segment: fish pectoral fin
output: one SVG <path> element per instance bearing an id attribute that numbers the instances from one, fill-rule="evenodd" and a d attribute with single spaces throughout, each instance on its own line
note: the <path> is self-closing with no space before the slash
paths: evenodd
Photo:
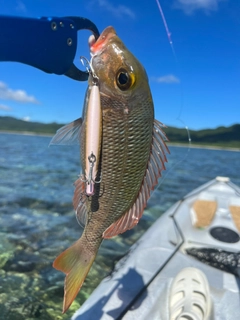
<path id="1" fill-rule="evenodd" d="M 68 309 L 77 295 L 95 259 L 95 255 L 90 253 L 91 252 L 86 252 L 81 244 L 81 238 L 78 241 L 59 255 L 55 260 L 53 264 L 54 268 L 63 272 L 66 274 L 64 289 L 63 313 L 65 313 Z"/>
<path id="2" fill-rule="evenodd" d="M 165 170 L 165 166 L 164 163 L 167 162 L 166 153 L 169 153 L 168 147 L 164 142 L 168 140 L 162 129 L 163 125 L 159 121 L 155 120 L 154 121 L 153 135 L 151 151 L 146 171 L 143 180 L 141 188 L 137 198 L 132 208 L 128 211 L 115 222 L 108 227 L 103 234 L 103 238 L 110 238 L 126 231 L 133 228 L 139 221 L 142 216 L 144 209 L 145 208 L 151 192 L 158 183 L 158 179 L 161 175 L 162 170 Z"/>
<path id="3" fill-rule="evenodd" d="M 49 145 L 71 145 L 80 144 L 80 134 L 82 122 L 82 118 L 78 118 L 78 119 L 60 128 L 51 140 Z"/>
<path id="4" fill-rule="evenodd" d="M 85 186 L 85 182 L 83 181 L 80 178 L 76 180 L 74 184 L 75 185 L 75 189 L 73 199 L 73 205 L 76 215 L 77 220 L 79 224 L 83 227 L 86 225 L 88 215 L 86 214 L 88 213 L 86 205 L 86 195 L 85 191 L 86 187 Z"/>

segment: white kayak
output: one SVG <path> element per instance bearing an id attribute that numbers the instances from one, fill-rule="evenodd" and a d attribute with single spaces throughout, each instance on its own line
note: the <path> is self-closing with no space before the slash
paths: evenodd
<path id="1" fill-rule="evenodd" d="M 72 316 L 72 320 L 113 320 L 121 319 L 128 320 L 156 320 L 191 319 L 195 320 L 214 319 L 227 320 L 240 319 L 240 239 L 239 235 L 240 227 L 240 188 L 232 183 L 229 178 L 218 177 L 196 189 L 175 204 L 152 225 L 131 249 L 128 255 L 119 261 L 111 277 L 104 279 L 78 311 Z"/>

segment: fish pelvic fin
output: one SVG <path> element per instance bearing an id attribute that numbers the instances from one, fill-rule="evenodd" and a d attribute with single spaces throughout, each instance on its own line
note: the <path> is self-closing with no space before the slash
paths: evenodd
<path id="1" fill-rule="evenodd" d="M 63 309 L 62 313 L 65 313 L 71 305 L 78 293 L 95 259 L 97 250 L 95 254 L 88 251 L 83 247 L 81 239 L 80 239 L 70 247 L 63 252 L 57 257 L 53 263 L 53 267 L 58 270 L 66 274 L 64 288 L 64 294 Z"/>
<path id="2" fill-rule="evenodd" d="M 87 208 L 86 203 L 87 198 L 85 190 L 86 189 L 85 184 L 85 182 L 80 178 L 76 180 L 74 184 L 75 188 L 73 200 L 73 205 L 76 215 L 77 220 L 81 227 L 82 226 L 84 228 L 86 224 L 88 216 L 88 212 Z"/>

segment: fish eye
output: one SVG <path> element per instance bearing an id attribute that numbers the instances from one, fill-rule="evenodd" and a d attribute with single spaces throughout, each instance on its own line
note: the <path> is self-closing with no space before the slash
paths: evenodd
<path id="1" fill-rule="evenodd" d="M 116 78 L 116 82 L 119 89 L 123 91 L 127 90 L 133 85 L 134 81 L 134 76 L 127 71 L 126 69 L 122 68 L 120 68 L 117 73 Z"/>

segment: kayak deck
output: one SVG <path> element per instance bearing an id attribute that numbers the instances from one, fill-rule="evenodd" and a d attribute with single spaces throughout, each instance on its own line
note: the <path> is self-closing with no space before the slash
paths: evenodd
<path id="1" fill-rule="evenodd" d="M 215 268 L 196 259 L 188 254 L 191 250 L 214 249 L 218 259 L 218 250 L 222 250 L 236 254 L 240 252 L 240 246 L 238 224 L 238 208 L 240 204 L 240 188 L 230 182 L 228 178 L 217 178 L 194 190 L 174 205 L 152 225 L 131 249 L 128 255 L 119 261 L 111 277 L 104 279 L 80 309 L 73 315 L 72 320 L 102 319 L 106 320 L 115 319 L 157 319 L 165 320 L 169 319 L 169 297 L 171 284 L 178 273 L 185 267 L 194 267 L 200 269 L 208 279 L 213 306 L 211 315 L 213 319 L 240 319 L 240 278 L 234 274 Z M 210 220 L 210 224 L 204 227 L 196 227 L 196 214 L 194 206 L 195 201 L 210 201 L 216 203 L 213 215 Z M 240 271 L 240 257 L 237 262 L 236 272 Z M 233 215 L 231 207 L 237 207 Z"/>

